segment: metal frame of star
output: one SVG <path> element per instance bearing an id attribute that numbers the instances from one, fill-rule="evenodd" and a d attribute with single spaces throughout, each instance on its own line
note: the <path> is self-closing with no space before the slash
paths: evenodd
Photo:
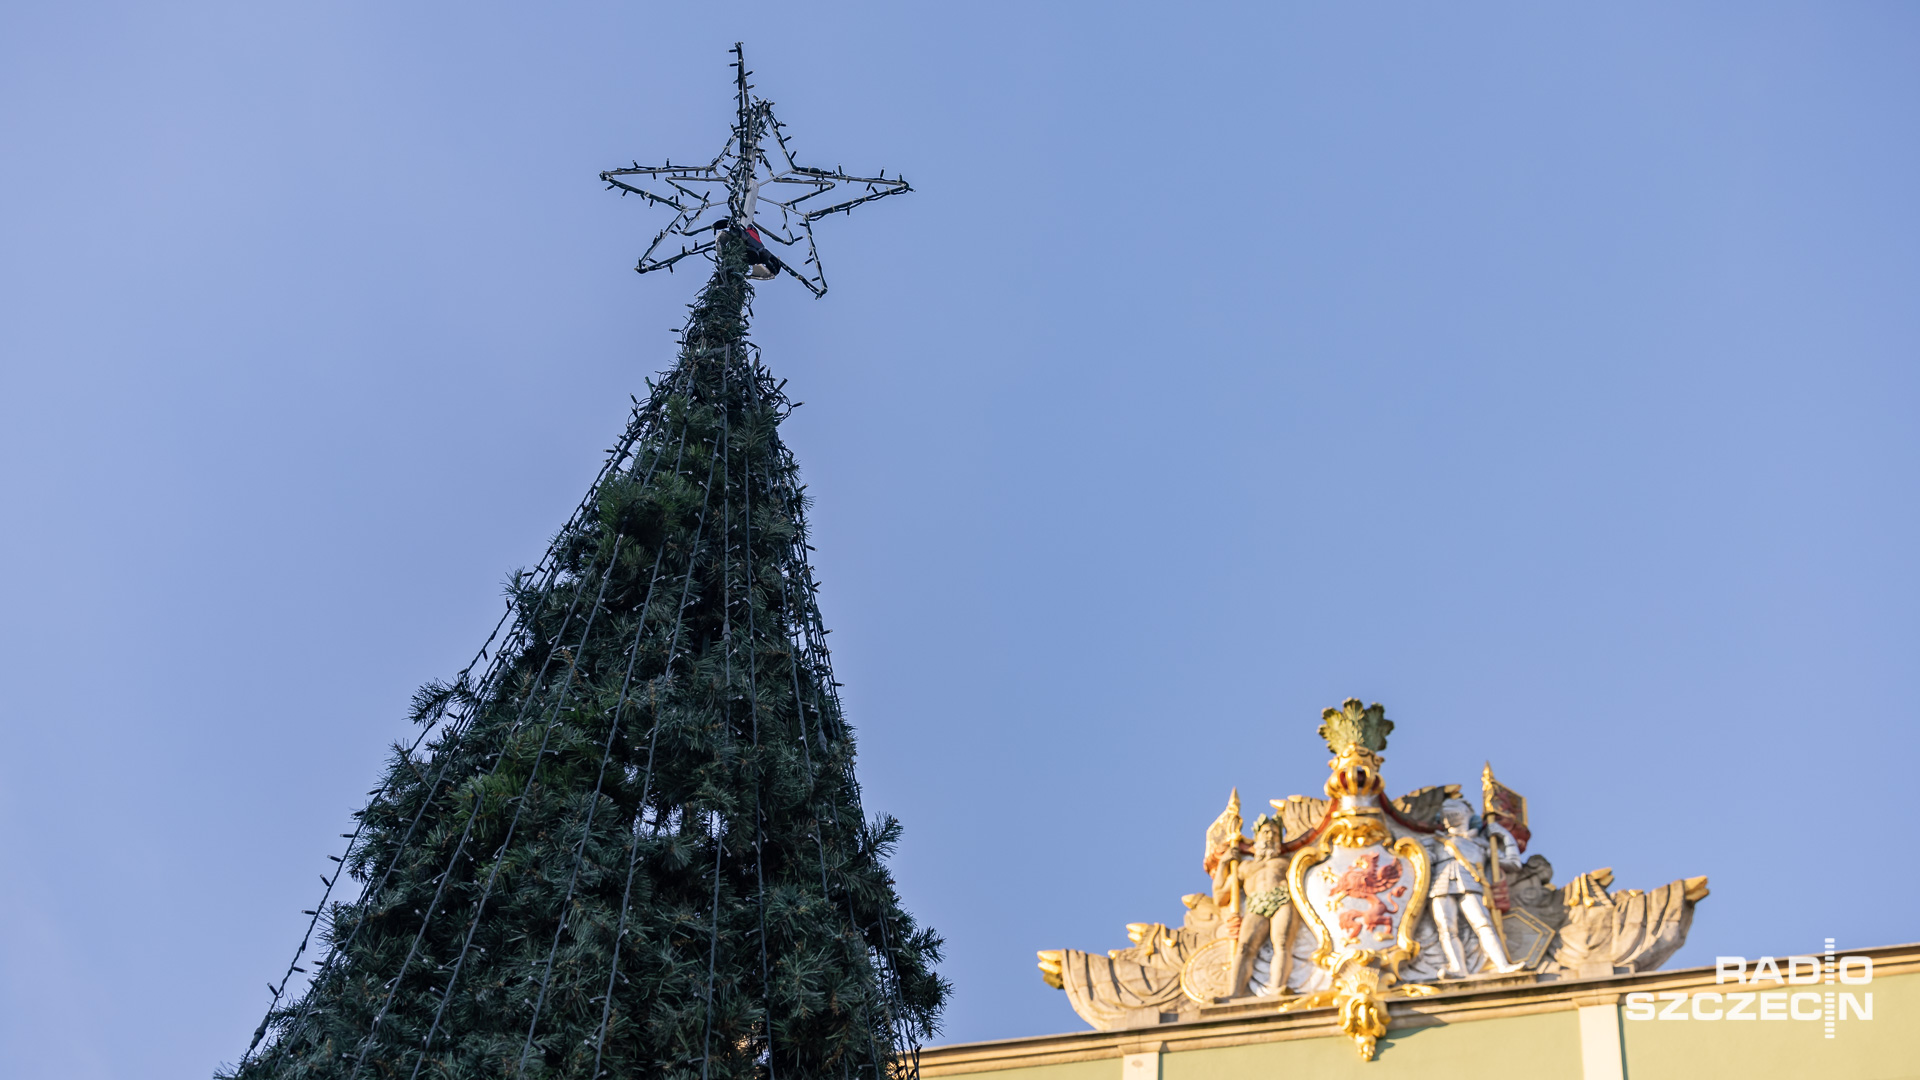
<path id="1" fill-rule="evenodd" d="M 772 130 L 785 169 L 777 169 L 764 147 L 757 147 L 755 174 L 741 198 L 746 208 L 743 218 L 756 225 L 764 236 L 790 249 L 805 239 L 811 275 L 802 274 L 784 259 L 783 268 L 817 297 L 825 294 L 827 287 L 810 225 L 829 214 L 848 212 L 857 205 L 912 189 L 903 178 L 865 177 L 796 165 L 781 123 L 772 117 L 770 102 L 755 102 L 761 120 Z M 716 199 L 710 184 L 731 185 L 741 136 L 738 130 L 714 161 L 704 166 L 633 166 L 601 172 L 600 177 L 611 187 L 675 209 L 675 217 L 655 236 L 635 267 L 640 274 L 668 268 L 686 257 L 712 252 L 716 245 L 711 232 L 722 217 L 731 217 L 732 189 L 725 200 Z M 802 205 L 842 186 L 864 185 L 866 193 L 816 210 Z M 664 240 L 674 234 L 693 241 L 702 232 L 709 236 L 664 257 L 654 257 Z M 761 202 L 780 208 L 780 226 L 771 227 L 757 218 Z M 774 185 L 787 185 L 805 189 L 786 198 L 775 198 L 767 190 Z M 671 191 L 652 190 L 620 178 L 643 177 L 663 185 Z M 701 224 L 708 211 L 718 208 L 725 213 Z"/>

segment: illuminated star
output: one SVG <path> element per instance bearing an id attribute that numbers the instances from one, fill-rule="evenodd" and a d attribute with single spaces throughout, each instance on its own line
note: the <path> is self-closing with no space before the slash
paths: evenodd
<path id="1" fill-rule="evenodd" d="M 841 171 L 806 167 L 795 163 L 783 125 L 773 117 L 772 102 L 752 96 L 741 45 L 734 45 L 738 116 L 728 142 L 710 164 L 691 166 L 633 166 L 605 171 L 599 175 L 612 188 L 673 209 L 674 215 L 641 256 L 635 270 L 641 273 L 670 268 L 683 259 L 716 251 L 721 224 L 753 225 L 761 237 L 795 251 L 804 243 L 805 256 L 797 269 L 792 260 L 780 259 L 781 268 L 819 297 L 828 290 L 812 233 L 812 222 L 870 201 L 912 190 L 902 177 L 858 176 Z"/>

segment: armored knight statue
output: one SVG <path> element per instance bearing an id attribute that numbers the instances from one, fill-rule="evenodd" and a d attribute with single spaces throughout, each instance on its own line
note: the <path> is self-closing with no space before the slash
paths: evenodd
<path id="1" fill-rule="evenodd" d="M 1520 970 L 1523 966 L 1511 961 L 1490 916 L 1486 898 L 1493 890 L 1488 878 L 1488 858 L 1497 858 L 1508 871 L 1521 870 L 1517 841 L 1508 830 L 1495 821 L 1479 822 L 1470 805 L 1460 798 L 1448 798 L 1439 809 L 1440 828 L 1421 838 L 1431 861 L 1430 908 L 1446 964 L 1445 973 L 1459 978 L 1473 974 L 1467 969 L 1458 928 L 1462 914 L 1475 934 L 1493 972 L 1504 974 Z"/>
<path id="2" fill-rule="evenodd" d="M 1393 726 L 1381 706 L 1350 700 L 1323 711 L 1320 733 L 1335 756 L 1323 799 L 1299 795 L 1272 800 L 1276 814 L 1255 819 L 1251 838 L 1243 834 L 1238 791 L 1206 832 L 1202 864 L 1210 889 L 1181 898 L 1186 911 L 1178 925 L 1134 922 L 1127 927 L 1132 946 L 1101 955 L 1067 948 L 1039 953 L 1044 980 L 1067 993 L 1073 1008 L 1097 1030 L 1119 1030 L 1201 1018 L 1214 1006 L 1269 1000 L 1286 1012 L 1331 1009 L 1364 1058 L 1370 1060 L 1391 1000 L 1489 981 L 1543 981 L 1653 971 L 1684 942 L 1697 903 L 1708 895 L 1706 877 L 1686 878 L 1649 890 L 1612 891 L 1612 870 L 1597 869 L 1555 886 L 1552 865 L 1540 854 L 1525 855 L 1532 837 L 1524 798 L 1484 770 L 1479 813 L 1456 785 L 1434 786 L 1389 799 L 1382 788 L 1383 753 Z"/>

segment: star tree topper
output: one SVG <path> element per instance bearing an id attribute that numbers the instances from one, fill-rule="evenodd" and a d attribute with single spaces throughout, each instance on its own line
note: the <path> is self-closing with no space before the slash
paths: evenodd
<path id="1" fill-rule="evenodd" d="M 724 225 L 752 225 L 763 238 L 804 255 L 799 268 L 783 258 L 780 269 L 801 282 L 818 298 L 828 290 L 812 233 L 812 222 L 877 199 L 912 190 L 904 178 L 867 177 L 795 164 L 783 125 L 773 117 L 772 102 L 754 96 L 740 43 L 733 46 L 738 113 L 729 141 L 709 164 L 692 166 L 641 166 L 637 164 L 600 173 L 609 187 L 673 209 L 674 217 L 655 237 L 635 267 L 640 274 L 671 268 L 685 257 L 714 254 Z"/>

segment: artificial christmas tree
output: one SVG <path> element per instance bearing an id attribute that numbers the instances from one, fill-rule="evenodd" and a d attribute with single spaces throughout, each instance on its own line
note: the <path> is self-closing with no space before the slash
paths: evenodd
<path id="1" fill-rule="evenodd" d="M 695 242 L 666 259 L 642 258 L 643 272 L 706 253 L 715 267 L 686 324 L 677 364 L 654 385 L 587 497 L 534 572 L 514 578 L 508 616 L 468 673 L 423 689 L 414 704 L 427 733 L 397 753 L 341 858 L 360 895 L 324 902 L 311 913 L 327 951 L 302 993 L 290 992 L 305 942 L 245 1057 L 228 1075 L 240 1078 L 702 1077 L 723 1078 L 887 1077 L 913 1073 L 919 1041 L 931 1034 L 948 987 L 933 971 L 941 941 L 903 911 L 883 862 L 899 825 L 865 819 L 806 554 L 805 498 L 777 429 L 791 407 L 746 336 L 752 280 L 783 271 L 824 293 L 809 226 L 816 217 L 907 188 L 905 183 L 794 167 L 779 127 L 736 56 L 739 117 L 727 150 L 708 167 L 616 170 L 607 179 L 677 210 L 667 232 Z M 761 232 L 784 244 L 807 243 L 801 270 L 766 255 Z M 846 181 L 866 186 L 864 195 L 809 211 L 802 204 Z M 671 189 L 660 196 L 625 179 L 665 175 Z M 690 194 L 701 179 L 724 186 L 725 201 Z M 776 201 L 763 188 L 798 184 L 796 197 Z M 782 223 L 755 220 L 770 205 Z"/>

